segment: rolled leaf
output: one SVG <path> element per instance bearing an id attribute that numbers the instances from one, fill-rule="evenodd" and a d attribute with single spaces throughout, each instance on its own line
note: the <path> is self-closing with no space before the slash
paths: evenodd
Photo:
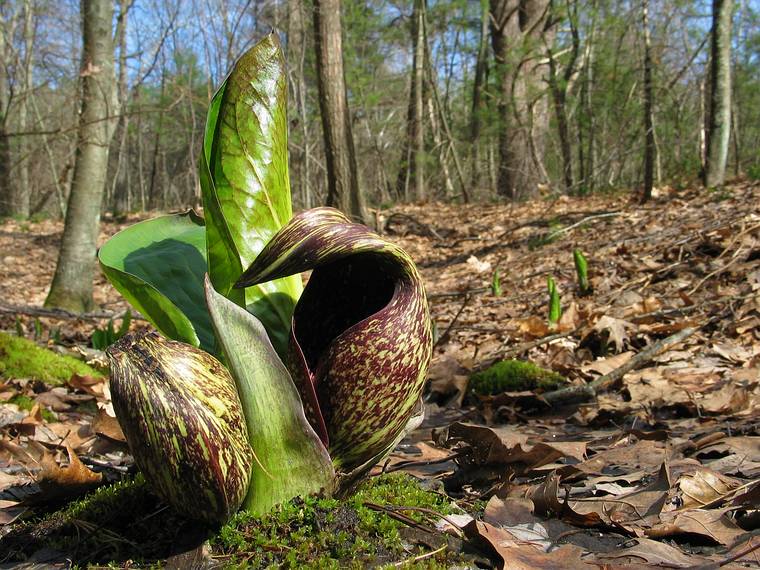
<path id="1" fill-rule="evenodd" d="M 215 289 L 240 305 L 245 306 L 263 322 L 276 346 L 284 353 L 293 309 L 302 289 L 300 277 L 294 276 L 248 289 L 245 293 L 237 296 L 232 288 L 244 268 L 250 265 L 273 235 L 289 220 L 292 214 L 287 158 L 287 78 L 284 59 L 276 33 L 272 33 L 241 57 L 211 102 L 207 122 L 200 168 L 201 185 L 208 232 L 209 273 Z"/>
<path id="2" fill-rule="evenodd" d="M 207 300 L 216 332 L 238 389 L 247 423 L 250 445 L 256 457 L 245 507 L 249 512 L 267 513 L 273 505 L 287 501 L 296 496 L 332 490 L 335 475 L 327 450 L 307 420 L 301 400 L 290 375 L 275 351 L 261 323 L 252 315 L 215 291 L 208 280 L 206 286 Z"/>
<path id="3" fill-rule="evenodd" d="M 98 256 L 102 270 L 117 290 L 161 332 L 168 337 L 213 351 L 215 341 L 203 293 L 203 280 L 206 269 L 206 241 L 204 221 L 191 210 L 185 213 L 162 216 L 135 224 L 117 233 L 100 248 Z"/>
<path id="4" fill-rule="evenodd" d="M 117 418 L 138 466 L 153 489 L 177 511 L 189 517 L 213 523 L 223 523 L 238 509 L 247 493 L 253 459 L 241 406 L 232 378 L 222 364 L 208 353 L 183 343 L 167 340 L 154 332 L 127 335 L 107 350 L 111 368 L 110 390 Z"/>
<path id="5" fill-rule="evenodd" d="M 334 465 L 343 472 L 349 472 L 390 451 L 389 447 L 403 431 L 420 397 L 432 350 L 432 334 L 427 301 L 420 276 L 412 260 L 401 248 L 373 233 L 364 226 L 352 223 L 339 211 L 329 208 L 318 208 L 300 213 L 277 233 L 239 280 L 237 286 L 248 286 L 310 269 L 313 273 L 294 311 L 288 364 L 304 401 L 309 420 L 327 443 Z"/>

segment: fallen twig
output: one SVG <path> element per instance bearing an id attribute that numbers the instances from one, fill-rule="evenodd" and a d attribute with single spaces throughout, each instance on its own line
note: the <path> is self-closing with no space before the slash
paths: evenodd
<path id="1" fill-rule="evenodd" d="M 605 391 L 616 383 L 626 374 L 641 367 L 651 361 L 660 353 L 676 344 L 679 344 L 706 325 L 686 328 L 670 336 L 656 342 L 634 356 L 617 368 L 588 384 L 568 387 L 546 393 L 542 397 L 549 405 L 563 404 L 591 399 L 597 396 L 599 392 Z"/>
<path id="2" fill-rule="evenodd" d="M 577 222 L 566 227 L 561 228 L 557 230 L 553 231 L 546 236 L 545 240 L 551 240 L 558 236 L 584 224 L 592 220 L 604 218 L 619 216 L 622 212 L 617 211 L 615 212 L 610 212 L 604 213 L 588 216 Z"/>
<path id="3" fill-rule="evenodd" d="M 0 304 L 0 314 L 22 314 L 32 316 L 54 318 L 68 320 L 80 320 L 95 321 L 105 319 L 116 319 L 125 317 L 126 311 L 121 313 L 97 312 L 92 312 L 79 314 L 61 309 L 53 309 L 38 307 Z M 143 316 L 133 311 L 132 314 L 132 320 L 143 321 L 148 321 Z"/>
<path id="4" fill-rule="evenodd" d="M 466 294 L 463 302 L 458 311 L 444 332 L 435 342 L 433 348 L 435 348 L 441 344 L 447 341 L 454 326 L 458 320 L 464 310 L 468 304 L 471 298 L 469 294 Z"/>
<path id="5" fill-rule="evenodd" d="M 647 319 L 657 320 L 659 318 L 677 314 L 682 315 L 704 308 L 714 305 L 739 301 L 743 301 L 749 299 L 758 295 L 757 291 L 749 294 L 741 296 L 736 296 L 724 297 L 703 302 L 683 307 L 658 310 L 629 317 L 628 320 L 634 323 Z"/>

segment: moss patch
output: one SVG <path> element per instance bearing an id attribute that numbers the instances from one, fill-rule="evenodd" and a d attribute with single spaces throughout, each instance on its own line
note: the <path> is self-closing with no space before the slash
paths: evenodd
<path id="1" fill-rule="evenodd" d="M 24 338 L 0 332 L 0 378 L 27 378 L 39 380 L 52 385 L 60 385 L 67 381 L 75 374 L 99 377 L 103 374 L 88 365 L 72 357 L 59 355 L 52 351 L 41 347 L 32 341 Z"/>
<path id="2" fill-rule="evenodd" d="M 468 388 L 471 392 L 480 395 L 494 395 L 506 392 L 512 392 L 532 390 L 548 391 L 556 389 L 568 381 L 563 376 L 553 371 L 542 368 L 532 363 L 518 360 L 503 360 L 480 372 L 475 373 L 470 377 Z"/>
<path id="3" fill-rule="evenodd" d="M 141 476 L 100 489 L 62 510 L 37 520 L 18 524 L 0 542 L 0 562 L 23 560 L 44 548 L 59 552 L 61 560 L 69 559 L 78 565 L 121 563 L 130 560 L 139 565 L 160 563 L 193 537 L 199 543 L 209 538 L 213 557 L 227 567 L 252 568 L 282 567 L 301 568 L 366 568 L 411 559 L 417 554 L 434 550 L 430 545 L 422 546 L 409 533 L 410 528 L 387 514 L 370 509 L 365 503 L 426 508 L 445 515 L 459 510 L 443 495 L 425 490 L 413 479 L 401 473 L 371 479 L 360 487 L 356 494 L 345 500 L 310 497 L 294 500 L 261 517 L 241 512 L 220 529 L 209 529 L 177 516 L 151 493 Z M 444 568 L 463 563 L 464 556 L 451 548 L 414 565 L 423 568 Z M 404 510 L 403 514 L 417 521 L 426 521 L 424 513 Z M 429 539 L 445 544 L 443 536 L 422 532 Z"/>

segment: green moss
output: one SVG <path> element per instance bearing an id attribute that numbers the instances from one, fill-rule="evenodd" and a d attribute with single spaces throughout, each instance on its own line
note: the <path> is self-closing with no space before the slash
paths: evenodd
<path id="1" fill-rule="evenodd" d="M 74 374 L 100 377 L 102 374 L 88 365 L 72 357 L 59 355 L 54 352 L 39 346 L 34 342 L 24 338 L 0 332 L 0 378 L 27 378 L 40 380 L 52 385 L 59 385 L 65 382 Z"/>
<path id="2" fill-rule="evenodd" d="M 33 398 L 25 395 L 15 395 L 6 403 L 15 404 L 21 410 L 29 411 L 34 407 L 35 401 Z M 57 421 L 57 416 L 51 411 L 41 406 L 41 414 L 43 419 L 48 422 L 52 422 Z"/>
<path id="3" fill-rule="evenodd" d="M 399 561 L 412 557 L 405 549 L 402 530 L 407 526 L 384 513 L 368 508 L 367 503 L 429 509 L 441 514 L 451 514 L 456 509 L 446 497 L 423 489 L 412 478 L 402 474 L 393 474 L 372 479 L 359 488 L 356 494 L 344 501 L 333 499 L 310 497 L 293 501 L 262 517 L 257 517 L 241 511 L 222 528 L 211 543 L 232 567 L 261 568 L 272 566 L 323 568 L 361 568 Z M 446 568 L 453 562 L 462 561 L 456 553 L 442 552 L 437 556 L 426 561 L 429 568 Z M 406 510 L 402 513 L 418 522 L 424 522 L 424 516 L 420 511 Z"/>
<path id="4" fill-rule="evenodd" d="M 387 506 L 422 507 L 444 515 L 461 511 L 444 495 L 422 489 L 414 479 L 401 473 L 372 478 L 361 486 L 356 494 L 345 500 L 314 497 L 299 498 L 277 508 L 263 517 L 241 512 L 220 529 L 208 529 L 175 514 L 154 496 L 141 476 L 101 488 L 60 510 L 39 519 L 17 524 L 0 541 L 3 562 L 24 560 L 43 547 L 61 552 L 61 560 L 69 560 L 83 567 L 90 565 L 122 565 L 128 560 L 133 567 L 158 566 L 191 536 L 200 541 L 209 538 L 213 556 L 227 568 L 363 568 L 379 566 L 413 558 L 417 553 L 430 552 L 430 548 L 414 546 L 414 540 L 405 541 L 404 536 L 409 527 L 384 513 L 371 510 L 365 503 Z M 414 564 L 415 568 L 446 568 L 465 562 L 463 555 L 447 548 L 435 556 Z M 404 515 L 429 525 L 431 518 L 418 511 L 403 511 Z M 431 536 L 444 544 L 446 539 L 436 534 Z"/>
<path id="5" fill-rule="evenodd" d="M 532 363 L 518 360 L 503 360 L 482 371 L 471 375 L 468 386 L 470 392 L 480 395 L 494 395 L 504 392 L 512 392 L 532 390 L 547 391 L 556 389 L 568 381 L 558 373 L 540 367 Z"/>

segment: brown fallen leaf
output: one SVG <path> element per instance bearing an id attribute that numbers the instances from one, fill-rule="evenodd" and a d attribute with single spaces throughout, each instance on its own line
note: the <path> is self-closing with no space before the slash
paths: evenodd
<path id="1" fill-rule="evenodd" d="M 606 315 L 603 315 L 594 325 L 592 332 L 597 334 L 604 345 L 615 345 L 615 352 L 620 353 L 628 346 L 629 340 L 628 330 L 636 329 L 635 325 L 627 321 Z M 585 344 L 585 340 L 581 344 Z"/>
<path id="2" fill-rule="evenodd" d="M 464 527 L 465 535 L 471 540 L 489 549 L 503 561 L 499 567 L 505 570 L 584 570 L 599 569 L 600 565 L 585 562 L 580 558 L 584 551 L 576 546 L 566 545 L 547 553 L 537 546 L 520 542 L 518 538 L 505 529 L 497 527 L 481 521 L 473 520 Z"/>
<path id="3" fill-rule="evenodd" d="M 543 483 L 534 488 L 529 498 L 533 501 L 535 513 L 544 517 L 556 517 L 575 526 L 584 527 L 606 526 L 606 522 L 598 513 L 592 510 L 582 513 L 575 510 L 570 506 L 568 501 L 563 502 L 558 498 L 560 477 L 557 473 L 550 473 Z"/>
<path id="4" fill-rule="evenodd" d="M 646 538 L 637 538 L 632 541 L 633 545 L 625 548 L 595 555 L 596 559 L 604 562 L 611 561 L 628 565 L 640 561 L 653 566 L 672 568 L 693 568 L 697 563 L 708 562 L 708 560 L 694 555 L 688 555 L 671 545 L 661 542 Z"/>
<path id="5" fill-rule="evenodd" d="M 661 513 L 660 518 L 660 523 L 645 531 L 646 535 L 652 538 L 676 537 L 680 535 L 697 535 L 711 540 L 716 543 L 726 546 L 731 546 L 746 532 L 737 525 L 728 515 L 730 508 L 709 510 L 701 509 L 694 509 Z"/>
<path id="6" fill-rule="evenodd" d="M 585 459 L 586 443 L 577 441 L 565 442 L 560 441 L 528 443 L 528 437 L 508 428 L 494 428 L 461 422 L 457 422 L 449 426 L 445 445 L 449 447 L 458 444 L 468 445 L 468 451 L 457 460 L 462 465 L 475 465 L 508 466 L 516 472 L 523 473 L 553 462 L 562 457 L 569 457 L 581 462 Z"/>
<path id="7" fill-rule="evenodd" d="M 102 481 L 102 475 L 92 471 L 83 464 L 71 447 L 67 447 L 69 462 L 68 467 L 61 467 L 55 460 L 53 455 L 48 453 L 41 460 L 42 469 L 37 478 L 37 482 L 40 487 L 41 492 L 27 500 L 25 504 L 44 504 L 70 500 L 86 493 L 100 485 Z"/>
<path id="8" fill-rule="evenodd" d="M 702 507 L 729 495 L 741 485 L 740 481 L 704 467 L 698 467 L 692 472 L 682 474 L 675 484 L 672 497 L 666 510 L 687 509 Z"/>
<path id="9" fill-rule="evenodd" d="M 49 391 L 38 394 L 35 399 L 37 403 L 57 412 L 63 412 L 71 410 L 75 405 L 95 399 L 90 394 L 74 394 L 70 392 L 65 388 L 61 387 L 56 387 Z"/>
<path id="10" fill-rule="evenodd" d="M 126 439 L 116 418 L 110 415 L 103 409 L 99 409 L 91 424 L 91 428 L 92 432 L 109 440 L 120 443 L 126 443 Z"/>
<path id="11" fill-rule="evenodd" d="M 85 375 L 74 374 L 66 383 L 73 389 L 78 389 L 98 398 L 103 398 L 106 381 L 105 377 L 97 377 Z"/>

